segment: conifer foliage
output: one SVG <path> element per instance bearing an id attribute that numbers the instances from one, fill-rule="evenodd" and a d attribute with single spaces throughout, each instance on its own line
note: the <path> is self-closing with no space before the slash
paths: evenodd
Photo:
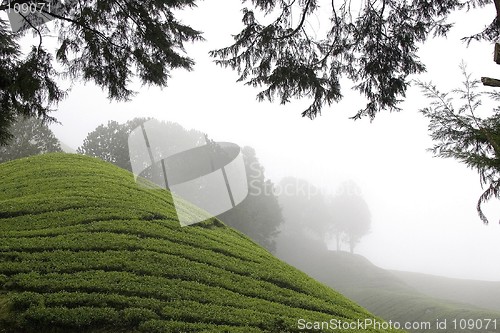
<path id="1" fill-rule="evenodd" d="M 187 25 L 181 23 L 174 15 L 174 11 L 195 6 L 195 0 L 155 1 L 93 1 L 64 1 L 56 10 L 43 13 L 54 18 L 53 31 L 49 31 L 48 25 L 29 25 L 30 16 L 26 17 L 28 28 L 18 33 L 12 32 L 5 21 L 0 21 L 0 144 L 5 142 L 10 136 L 8 128 L 16 115 L 41 118 L 45 120 L 55 120 L 48 115 L 66 95 L 66 91 L 59 86 L 57 79 L 62 76 L 74 80 L 92 81 L 107 91 L 109 98 L 116 100 L 128 100 L 134 93 L 129 86 L 131 79 L 137 76 L 142 84 L 149 85 L 166 86 L 172 69 L 177 68 L 191 70 L 194 63 L 184 52 L 184 43 L 203 39 L 200 32 Z M 39 37 L 26 55 L 21 54 L 20 37 L 33 32 Z M 46 39 L 49 34 L 58 36 L 58 45 L 54 56 L 48 51 Z M 13 0 L 0 3 L 0 12 L 6 12 L 17 4 L 36 2 L 23 0 Z"/>
<path id="2" fill-rule="evenodd" d="M 321 113 L 322 107 L 342 99 L 341 79 L 346 78 L 354 82 L 354 88 L 367 99 L 366 106 L 353 115 L 355 119 L 367 116 L 372 119 L 382 110 L 399 111 L 398 104 L 404 96 L 409 84 L 408 75 L 425 72 L 425 66 L 417 56 L 418 47 L 431 36 L 445 36 L 453 25 L 446 20 L 453 11 L 491 5 L 493 21 L 484 31 L 465 38 L 467 40 L 494 40 L 499 36 L 500 26 L 491 0 L 479 0 L 459 1 L 455 0 L 429 1 L 416 0 L 412 1 L 382 0 L 355 2 L 351 1 L 287 0 L 251 0 L 253 7 L 245 8 L 243 14 L 244 27 L 234 38 L 234 45 L 210 52 L 218 64 L 238 71 L 240 80 L 251 86 L 266 88 L 257 95 L 258 100 L 278 100 L 284 105 L 294 98 L 310 97 L 313 101 L 301 115 L 313 118 Z M 326 15 L 330 16 L 327 28 L 311 29 L 312 24 Z"/>
<path id="3" fill-rule="evenodd" d="M 477 203 L 477 211 L 482 221 L 487 224 L 488 220 L 482 209 L 482 204 L 493 198 L 500 199 L 500 107 L 494 108 L 490 115 L 484 115 L 484 111 L 480 109 L 483 96 L 491 98 L 496 102 L 500 101 L 500 92 L 478 92 L 480 81 L 472 79 L 466 71 L 465 65 L 460 66 L 465 78 L 462 87 L 454 90 L 450 93 L 442 93 L 434 84 L 418 82 L 424 93 L 431 101 L 430 106 L 420 110 L 429 120 L 429 129 L 432 139 L 436 144 L 430 149 L 436 156 L 446 158 L 453 158 L 478 171 L 481 185 L 485 190 L 480 197 Z M 460 101 L 460 106 L 456 106 L 456 101 Z"/>
<path id="4" fill-rule="evenodd" d="M 284 105 L 293 98 L 311 98 L 312 102 L 301 115 L 312 118 L 321 113 L 323 106 L 342 99 L 341 78 L 348 78 L 354 82 L 354 86 L 367 100 L 367 104 L 352 117 L 356 119 L 365 116 L 372 118 L 381 110 L 396 111 L 409 85 L 408 76 L 426 70 L 415 54 L 421 44 L 433 35 L 446 35 L 452 24 L 447 21 L 449 14 L 456 10 L 490 6 L 492 15 L 485 23 L 491 22 L 485 29 L 465 38 L 469 40 L 496 40 L 500 34 L 500 22 L 493 6 L 493 0 L 472 0 L 414 1 L 378 0 L 355 3 L 351 1 L 287 0 L 243 0 L 243 29 L 235 35 L 233 45 L 210 52 L 218 64 L 235 69 L 246 84 L 264 88 L 257 96 L 259 100 L 272 100 L 276 98 Z M 172 69 L 178 68 L 192 70 L 194 62 L 184 51 L 184 43 L 203 40 L 202 33 L 177 19 L 178 12 L 196 6 L 196 0 L 172 0 L 119 1 L 101 0 L 81 1 L 68 0 L 59 2 L 58 10 L 43 13 L 54 19 L 54 31 L 48 31 L 48 25 L 35 25 L 27 19 L 27 29 L 18 33 L 11 32 L 5 21 L 0 20 L 0 128 L 0 144 L 4 144 L 10 136 L 8 128 L 16 115 L 55 120 L 48 115 L 67 94 L 56 79 L 61 75 L 72 80 L 91 81 L 103 88 L 111 99 L 127 100 L 135 93 L 128 87 L 132 78 L 137 77 L 146 85 L 166 86 Z M 21 54 L 19 41 L 21 36 L 32 31 L 39 37 L 27 54 Z M 13 5 L 36 2 L 32 0 L 11 0 L 0 3 L 0 12 L 7 12 Z M 310 30 L 310 22 L 329 16 L 327 28 L 320 31 Z M 48 51 L 45 41 L 48 35 L 59 37 L 55 56 Z"/>

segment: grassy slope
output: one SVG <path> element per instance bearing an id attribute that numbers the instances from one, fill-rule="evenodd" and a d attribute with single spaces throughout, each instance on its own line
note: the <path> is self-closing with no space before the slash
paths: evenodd
<path id="1" fill-rule="evenodd" d="M 414 330 L 425 332 L 457 332 L 450 326 L 450 321 L 454 319 L 482 319 L 486 318 L 497 319 L 497 330 L 491 330 L 492 326 L 487 330 L 463 330 L 459 332 L 500 332 L 500 312 L 491 310 L 485 310 L 469 304 L 447 301 L 425 295 L 407 284 L 391 272 L 375 266 L 364 257 L 343 252 L 325 251 L 321 254 L 316 254 L 316 262 L 321 262 L 321 266 L 311 267 L 310 261 L 296 256 L 293 261 L 287 259 L 290 263 L 306 272 L 318 280 L 336 289 L 366 308 L 373 313 L 386 319 L 401 322 L 432 322 L 432 329 Z M 448 319 L 448 330 L 436 330 L 435 325 L 436 319 Z"/>
<path id="2" fill-rule="evenodd" d="M 374 317 L 365 310 L 331 289 L 277 259 L 243 235 L 214 219 L 202 224 L 181 228 L 167 191 L 138 189 L 131 174 L 99 160 L 71 154 L 49 154 L 0 164 L 0 332 L 250 332 L 295 332 L 299 317 L 316 322 L 336 318 L 346 321 Z M 367 333 L 376 330 L 359 330 Z"/>
<path id="3" fill-rule="evenodd" d="M 391 271 L 395 276 L 420 292 L 425 294 L 444 299 L 448 299 L 471 304 L 481 307 L 500 311 L 500 282 L 457 279 L 443 277 L 418 273 L 397 271 Z"/>

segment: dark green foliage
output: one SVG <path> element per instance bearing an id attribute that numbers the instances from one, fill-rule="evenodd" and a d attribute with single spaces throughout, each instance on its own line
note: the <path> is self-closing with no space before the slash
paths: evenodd
<path id="1" fill-rule="evenodd" d="M 216 58 L 217 64 L 237 70 L 240 75 L 239 81 L 244 81 L 249 85 L 266 88 L 257 95 L 258 100 L 273 100 L 276 96 L 283 105 L 293 98 L 310 97 L 312 102 L 302 115 L 312 118 L 321 112 L 322 107 L 337 101 L 342 97 L 340 81 L 343 77 L 355 82 L 355 89 L 367 98 L 366 107 L 358 111 L 354 118 L 367 116 L 373 119 L 378 111 L 387 109 L 391 111 L 399 110 L 397 105 L 404 96 L 409 83 L 407 77 L 412 74 L 424 72 L 425 68 L 416 55 L 420 44 L 433 35 L 446 35 L 452 25 L 445 20 L 451 12 L 463 8 L 492 5 L 492 1 L 484 0 L 460 1 L 453 0 L 439 1 L 406 1 L 386 0 L 352 3 L 348 1 L 320 3 L 316 0 L 293 1 L 277 0 L 253 0 L 249 6 L 243 10 L 243 29 L 234 36 L 235 43 L 228 47 L 212 51 L 211 56 Z M 495 18 L 485 33 L 475 35 L 475 39 L 496 41 L 500 26 Z M 325 15 L 329 15 L 328 28 L 316 31 L 309 26 Z M 258 16 L 264 12 L 268 23 L 262 23 Z M 491 20 L 496 16 L 492 6 Z"/>
<path id="2" fill-rule="evenodd" d="M 0 146 L 0 163 L 12 160 L 19 158 L 52 152 L 62 152 L 59 142 L 47 125 L 40 120 L 35 118 L 16 118 L 15 122 L 11 125 L 10 130 L 12 136 L 4 146 Z"/>
<path id="3" fill-rule="evenodd" d="M 317 320 L 369 318 L 373 316 L 337 293 L 282 262 L 238 232 L 212 220 L 206 221 L 204 226 L 181 227 L 168 192 L 141 188 L 135 183 L 132 174 L 97 159 L 72 154 L 46 154 L 0 165 L 2 180 L 0 184 L 0 223 L 0 331 L 47 332 L 274 332 L 277 327 L 283 331 L 297 332 L 297 319 Z M 196 208 L 192 208 L 191 214 L 197 214 Z"/>
<path id="4" fill-rule="evenodd" d="M 278 200 L 273 191 L 274 185 L 270 180 L 265 178 L 264 172 L 264 168 L 258 160 L 254 149 L 250 147 L 243 147 L 242 150 L 247 176 L 249 191 L 247 198 L 234 208 L 218 216 L 220 220 L 244 233 L 262 246 L 273 252 L 275 249 L 275 238 L 278 233 L 278 229 L 283 220 L 283 218 Z"/>
<path id="5" fill-rule="evenodd" d="M 47 121 L 55 121 L 48 114 L 53 106 L 59 101 L 65 97 L 65 92 L 58 87 L 55 81 L 56 73 L 53 67 L 51 55 L 40 46 L 32 48 L 25 57 L 21 57 L 20 46 L 17 41 L 20 37 L 9 32 L 6 23 L 0 19 L 0 145 L 5 145 L 13 135 L 9 129 L 14 122 L 22 117 L 37 118 Z"/>
<path id="6" fill-rule="evenodd" d="M 177 20 L 173 11 L 195 6 L 195 0 L 171 1 L 149 1 L 65 1 L 60 10 L 45 14 L 55 17 L 56 26 L 52 33 L 59 37 L 54 60 L 43 44 L 47 26 L 31 27 L 30 22 L 32 18 L 28 16 L 25 32 L 13 34 L 9 30 L 5 21 L 0 22 L 0 144 L 9 137 L 8 127 L 16 115 L 46 119 L 52 119 L 48 115 L 52 108 L 65 97 L 66 93 L 55 83 L 60 74 L 72 80 L 92 81 L 107 91 L 109 98 L 119 100 L 128 100 L 133 93 L 128 86 L 133 77 L 138 77 L 143 84 L 149 85 L 166 86 L 172 68 L 180 68 L 191 70 L 194 63 L 192 59 L 182 53 L 186 42 L 202 40 L 201 33 Z M 34 31 L 40 38 L 25 57 L 21 56 L 18 42 L 20 35 Z M 3 12 L 9 9 L 9 4 L 1 4 L 0 9 Z M 56 62 L 63 67 L 61 71 L 54 70 Z M 15 3 L 27 1 L 10 1 L 11 8 Z"/>
<path id="7" fill-rule="evenodd" d="M 465 64 L 461 68 L 465 78 L 462 88 L 453 90 L 452 94 L 440 92 L 432 83 L 418 83 L 428 98 L 432 100 L 431 105 L 420 111 L 430 120 L 429 129 L 432 138 L 436 143 L 431 150 L 436 156 L 446 158 L 454 158 L 479 172 L 481 186 L 487 188 L 480 197 L 477 204 L 477 211 L 482 221 L 487 224 L 488 220 L 482 210 L 482 204 L 492 198 L 500 199 L 500 108 L 494 108 L 489 116 L 481 116 L 478 109 L 482 103 L 480 97 L 487 96 L 496 101 L 500 101 L 500 93 L 482 93 L 477 91 L 480 81 L 471 79 L 470 75 L 466 73 Z M 456 96 L 463 103 L 457 109 L 454 105 L 452 96 Z"/>

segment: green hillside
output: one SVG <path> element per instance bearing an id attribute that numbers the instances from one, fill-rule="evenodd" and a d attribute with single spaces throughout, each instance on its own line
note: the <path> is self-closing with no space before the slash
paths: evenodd
<path id="1" fill-rule="evenodd" d="M 463 279 L 450 278 L 419 273 L 398 271 L 391 271 L 392 274 L 410 286 L 423 293 L 429 295 L 439 298 L 468 303 L 476 306 L 495 310 L 500 312 L 500 282 L 496 281 L 483 281 Z"/>
<path id="2" fill-rule="evenodd" d="M 393 272 L 385 270 L 374 265 L 364 257 L 345 252 L 325 251 L 316 254 L 315 261 L 322 263 L 313 267 L 310 260 L 305 257 L 295 256 L 286 258 L 288 262 L 303 270 L 319 281 L 331 286 L 373 313 L 386 319 L 403 323 L 414 323 L 418 329 L 409 329 L 409 331 L 420 332 L 500 332 L 500 311 L 486 310 L 470 304 L 456 302 L 451 300 L 445 300 L 430 296 L 420 292 L 397 277 Z M 461 320 L 474 320 L 474 324 L 471 329 L 466 325 L 463 330 L 457 329 L 453 326 L 453 319 L 458 320 L 457 325 L 458 328 Z M 435 324 L 438 319 L 442 321 L 447 320 L 446 329 L 438 329 Z M 496 320 L 496 327 L 490 323 L 487 330 L 485 319 Z M 482 329 L 474 329 L 481 324 L 483 325 Z"/>
<path id="3" fill-rule="evenodd" d="M 306 332 L 298 328 L 299 318 L 311 322 L 338 320 L 345 322 L 374 318 L 371 314 L 338 293 L 279 260 L 240 233 L 224 225 L 215 219 L 189 227 L 180 227 L 168 191 L 140 189 L 135 183 L 131 174 L 112 165 L 89 157 L 67 154 L 48 154 L 0 164 L 0 332 L 274 332 Z M 367 327 L 357 330 L 343 330 L 343 332 L 384 332 Z"/>

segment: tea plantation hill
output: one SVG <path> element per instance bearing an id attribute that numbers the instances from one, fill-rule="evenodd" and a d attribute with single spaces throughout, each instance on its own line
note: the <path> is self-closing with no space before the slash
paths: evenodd
<path id="1" fill-rule="evenodd" d="M 415 328 L 409 328 L 408 332 L 437 333 L 500 333 L 500 311 L 485 306 L 494 300 L 486 298 L 486 287 L 490 287 L 490 294 L 494 295 L 498 294 L 498 283 L 483 284 L 483 292 L 479 295 L 485 302 L 480 305 L 467 304 L 467 297 L 460 297 L 461 293 L 472 293 L 471 287 L 480 285 L 478 281 L 474 284 L 456 283 L 450 287 L 456 287 L 454 298 L 446 298 L 444 293 L 437 292 L 431 293 L 437 287 L 445 288 L 433 279 L 413 276 L 414 273 L 404 272 L 408 276 L 413 277 L 414 284 L 426 282 L 428 284 L 425 289 L 421 291 L 414 287 L 405 280 L 399 278 L 400 274 L 377 267 L 366 258 L 360 255 L 341 251 L 328 251 L 325 246 L 324 251 L 319 248 L 314 252 L 294 251 L 290 248 L 285 251 L 278 251 L 278 255 L 289 263 L 308 273 L 317 280 L 339 291 L 376 315 L 395 322 L 416 324 Z M 436 326 L 437 320 L 447 322 L 446 328 Z M 443 278 L 441 282 L 447 282 L 451 284 L 452 280 Z M 458 330 L 452 323 L 456 319 Z M 477 293 L 479 288 L 474 288 Z M 428 322 L 431 326 L 427 327 Z"/>
<path id="2" fill-rule="evenodd" d="M 365 320 L 374 316 L 336 292 L 276 258 L 243 235 L 214 219 L 189 227 L 180 227 L 169 193 L 165 191 L 139 188 L 130 173 L 97 159 L 76 155 L 59 153 L 27 158 L 0 164 L 0 332 L 287 332 L 299 332 L 297 321 L 301 318 L 311 321 L 328 321 L 333 318 L 344 321 Z M 344 332 L 383 332 L 383 330 L 367 329 Z M 189 208 L 196 214 L 196 208 Z"/>

